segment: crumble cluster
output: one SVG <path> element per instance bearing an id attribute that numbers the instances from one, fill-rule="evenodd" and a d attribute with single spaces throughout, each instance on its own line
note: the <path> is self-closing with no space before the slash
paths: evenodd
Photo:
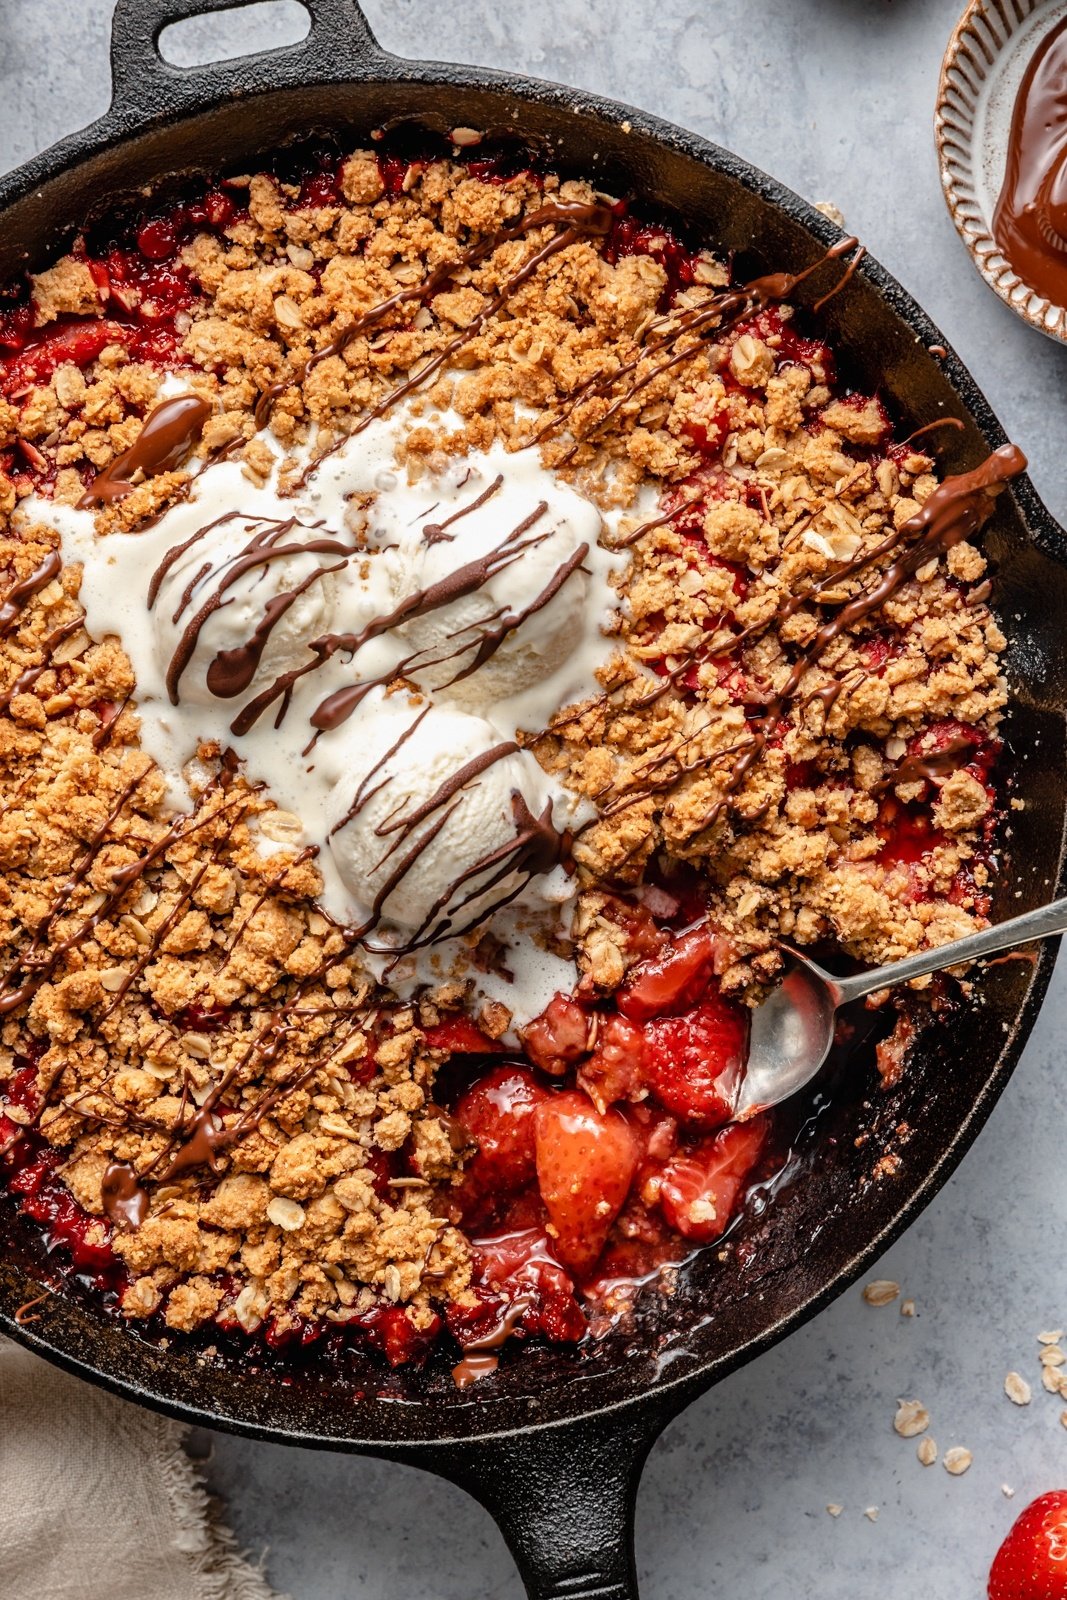
<path id="1" fill-rule="evenodd" d="M 987 788 L 963 770 L 944 781 L 934 813 L 938 842 L 917 862 L 882 860 L 885 795 L 907 804 L 924 786 L 892 785 L 893 767 L 930 723 L 952 719 L 992 734 L 1005 697 L 995 658 L 1004 641 L 981 598 L 982 556 L 967 544 L 923 568 L 875 618 L 826 652 L 766 753 L 731 797 L 722 760 L 781 684 L 817 625 L 814 604 L 776 624 L 783 599 L 823 584 L 836 565 L 872 549 L 936 488 L 929 456 L 891 443 L 882 407 L 835 398 L 828 363 L 782 360 L 789 308 L 705 339 L 684 324 L 728 279 L 720 263 L 702 254 L 663 322 L 668 272 L 651 253 L 607 259 L 601 237 L 576 238 L 485 315 L 494 298 L 553 228 L 506 241 L 425 303 L 408 302 L 305 372 L 305 364 L 369 311 L 552 197 L 592 202 L 589 186 L 529 174 L 485 182 L 450 162 L 412 163 L 400 193 L 387 196 L 375 154 L 359 151 L 344 164 L 340 196 L 310 207 L 264 173 L 247 179 L 247 214 L 185 246 L 180 258 L 198 292 L 178 318 L 174 370 L 213 406 L 198 455 L 238 451 L 253 482 L 271 467 L 253 412 L 265 388 L 282 383 L 269 423 L 282 447 L 326 449 L 426 359 L 457 343 L 426 399 L 463 419 L 446 437 L 428 425 L 410 437 L 409 466 L 438 453 L 538 442 L 547 462 L 605 507 L 627 507 L 675 494 L 699 506 L 698 527 L 659 526 L 637 537 L 621 596 L 618 649 L 598 699 L 529 736 L 540 759 L 605 812 L 579 842 L 578 958 L 593 992 L 609 995 L 635 957 L 620 894 L 668 857 L 708 875 L 726 986 L 745 992 L 773 975 L 776 939 L 835 940 L 859 960 L 886 960 L 969 931 L 980 917 Z M 109 1162 L 163 1172 L 191 1115 L 227 1073 L 234 1077 L 218 1115 L 240 1134 L 205 1167 L 153 1187 L 144 1225 L 113 1238 L 134 1279 L 122 1311 L 187 1331 L 225 1311 L 247 1329 L 309 1316 L 343 1321 L 385 1302 L 406 1304 L 417 1329 L 469 1292 L 470 1247 L 445 1214 L 463 1159 L 431 1097 L 441 1055 L 424 1034 L 464 998 L 458 985 L 404 1008 L 379 992 L 315 905 L 318 871 L 286 846 L 286 821 L 238 774 L 221 783 L 218 749 L 200 750 L 198 811 L 175 833 L 158 776 L 139 747 L 134 682 L 122 647 L 77 629 L 79 572 L 69 568 L 34 596 L 0 646 L 0 941 L 10 989 L 37 963 L 32 993 L 3 1020 L 0 1086 L 33 1054 L 45 1107 L 39 1118 L 76 1200 L 96 1216 Z M 55 498 L 74 504 L 91 475 L 133 443 L 159 389 L 159 365 L 135 359 L 117 334 L 89 363 L 69 362 L 0 405 L 0 449 L 53 472 Z M 33 280 L 37 321 L 107 315 L 93 271 L 77 250 Z M 0 563 L 9 585 L 34 571 L 52 536 L 10 531 L 10 517 L 33 480 L 0 473 Z M 98 513 L 101 531 L 136 529 L 186 489 L 193 464 L 148 480 Z M 156 848 L 159 855 L 113 905 L 114 873 Z M 496 1037 L 511 1020 L 497 1005 L 478 1019 Z M 282 1006 L 287 1020 L 266 1051 L 256 1045 Z M 724 441 L 713 463 L 700 443 L 717 426 Z M 662 674 L 663 692 L 649 704 L 650 672 Z M 685 357 L 663 368 L 662 339 Z M 835 700 L 817 695 L 835 679 L 846 685 Z"/>

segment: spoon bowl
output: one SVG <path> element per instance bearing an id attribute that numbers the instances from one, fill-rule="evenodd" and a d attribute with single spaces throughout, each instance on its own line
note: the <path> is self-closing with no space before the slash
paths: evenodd
<path id="1" fill-rule="evenodd" d="M 833 1042 L 836 1011 L 850 1002 L 937 971 L 965 965 L 977 959 L 1039 939 L 1067 933 L 1067 897 L 997 925 L 888 965 L 846 977 L 836 977 L 793 949 L 785 950 L 786 971 L 782 982 L 752 1013 L 748 1062 L 734 1100 L 733 1121 L 743 1121 L 793 1096 L 812 1081 L 825 1061 Z"/>

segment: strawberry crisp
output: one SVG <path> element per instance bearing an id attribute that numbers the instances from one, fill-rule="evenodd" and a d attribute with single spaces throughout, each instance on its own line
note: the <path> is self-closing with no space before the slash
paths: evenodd
<path id="1" fill-rule="evenodd" d="M 890 961 L 982 926 L 994 873 L 1001 637 L 976 536 L 1022 454 L 1007 446 L 968 477 L 938 482 L 932 431 L 899 442 L 879 396 L 849 389 L 819 331 L 819 306 L 847 282 L 863 251 L 846 238 L 809 269 L 736 283 L 721 260 L 616 198 L 477 146 L 396 154 L 382 141 L 344 156 L 291 154 L 262 171 L 193 184 L 89 227 L 54 264 L 0 294 L 0 1190 L 44 1240 L 43 1283 L 78 1280 L 144 1333 L 308 1346 L 321 1339 L 360 1341 L 397 1366 L 440 1350 L 463 1386 L 493 1369 L 505 1340 L 581 1341 L 726 1232 L 784 1157 L 771 1116 L 731 1122 L 752 1006 L 775 980 L 782 940 L 862 964 Z M 925 998 L 915 992 L 882 1005 L 878 1068 L 898 1077 Z"/>

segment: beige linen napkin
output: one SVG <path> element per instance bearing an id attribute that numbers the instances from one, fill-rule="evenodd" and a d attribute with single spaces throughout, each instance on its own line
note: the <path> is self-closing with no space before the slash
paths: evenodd
<path id="1" fill-rule="evenodd" d="M 76 1380 L 8 1341 L 0 1340 L 0 1592 L 5 1600 L 189 1600 L 281 1600 L 237 1550 L 232 1534 L 221 1522 L 182 1445 L 183 1427 Z"/>

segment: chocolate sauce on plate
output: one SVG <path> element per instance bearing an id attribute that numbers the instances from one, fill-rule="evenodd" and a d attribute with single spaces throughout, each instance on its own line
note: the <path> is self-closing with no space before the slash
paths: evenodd
<path id="1" fill-rule="evenodd" d="M 1046 34 L 1029 64 L 1018 93 L 1013 112 L 1004 181 L 993 219 L 993 235 L 1001 251 L 1025 283 L 1056 305 L 1067 306 L 1067 16 Z"/>

